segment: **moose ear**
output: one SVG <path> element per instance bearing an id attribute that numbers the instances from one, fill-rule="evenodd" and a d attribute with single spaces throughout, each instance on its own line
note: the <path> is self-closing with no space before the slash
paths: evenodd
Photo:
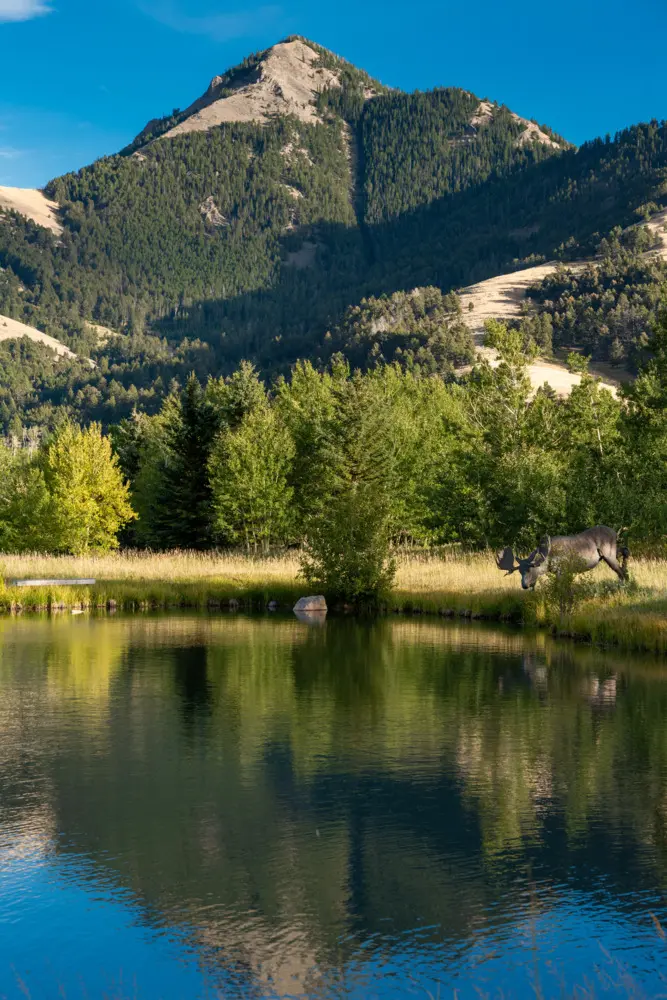
<path id="1" fill-rule="evenodd" d="M 538 550 L 538 554 L 542 556 L 544 560 L 548 557 L 551 551 L 551 538 L 547 535 L 540 543 Z"/>

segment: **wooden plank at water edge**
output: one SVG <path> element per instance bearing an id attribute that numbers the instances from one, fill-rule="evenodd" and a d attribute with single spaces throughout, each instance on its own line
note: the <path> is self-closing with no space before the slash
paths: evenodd
<path id="1" fill-rule="evenodd" d="M 36 579 L 34 580 L 16 580 L 8 581 L 9 586 L 24 587 L 64 586 L 91 586 L 96 584 L 96 579 Z"/>

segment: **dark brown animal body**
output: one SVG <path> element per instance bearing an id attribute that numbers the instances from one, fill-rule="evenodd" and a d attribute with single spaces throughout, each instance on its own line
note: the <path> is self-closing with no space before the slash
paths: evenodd
<path id="1" fill-rule="evenodd" d="M 600 525 L 586 530 L 574 535 L 547 537 L 531 555 L 525 559 L 515 559 L 512 549 L 507 547 L 496 559 L 498 567 L 510 574 L 519 570 L 523 589 L 533 589 L 541 576 L 548 572 L 558 572 L 560 566 L 567 562 L 573 562 L 581 573 L 594 569 L 601 561 L 606 563 L 619 577 L 623 582 L 626 578 L 625 562 L 629 555 L 628 550 L 624 548 L 620 553 L 624 561 L 622 565 L 618 562 L 618 543 L 616 530 Z"/>

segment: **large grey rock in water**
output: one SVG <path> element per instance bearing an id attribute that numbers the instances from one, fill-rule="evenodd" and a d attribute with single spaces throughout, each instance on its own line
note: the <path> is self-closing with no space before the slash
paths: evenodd
<path id="1" fill-rule="evenodd" d="M 294 607 L 294 612 L 327 612 L 327 606 L 325 597 L 320 595 L 321 596 L 312 596 L 301 598 Z"/>

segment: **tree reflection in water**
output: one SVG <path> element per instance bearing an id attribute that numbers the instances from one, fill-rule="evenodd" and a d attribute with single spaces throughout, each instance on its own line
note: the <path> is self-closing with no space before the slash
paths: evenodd
<path id="1" fill-rule="evenodd" d="M 649 911 L 664 917 L 667 677 L 663 665 L 553 642 L 548 637 L 480 626 L 394 619 L 360 623 L 332 619 L 316 630 L 289 618 L 187 617 L 5 622 L 0 678 L 0 827 L 6 851 L 30 847 L 55 864 L 85 859 L 87 880 L 129 894 L 144 925 L 175 938 L 226 995 L 386 994 L 411 978 L 462 990 L 484 972 L 510 991 L 525 985 L 534 927 L 571 977 L 589 969 L 577 937 L 586 921 L 639 929 L 632 949 L 656 947 Z M 611 943 L 623 950 L 628 941 L 615 929 Z"/>

